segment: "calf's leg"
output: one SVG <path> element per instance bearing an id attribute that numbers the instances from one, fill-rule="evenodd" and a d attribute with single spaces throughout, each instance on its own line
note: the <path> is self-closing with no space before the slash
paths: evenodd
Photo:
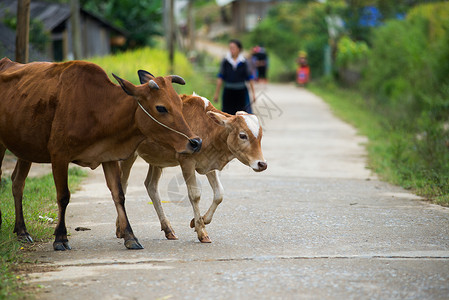
<path id="1" fill-rule="evenodd" d="M 158 183 L 160 179 L 162 172 L 162 168 L 151 165 L 149 165 L 147 176 L 144 182 L 147 192 L 153 203 L 153 205 L 157 213 L 161 226 L 161 230 L 165 232 L 166 238 L 170 240 L 176 240 L 178 239 L 169 221 L 166 216 L 162 207 L 161 200 L 158 190 Z"/>
<path id="2" fill-rule="evenodd" d="M 111 192 L 112 197 L 118 214 L 117 221 L 117 231 L 116 233 L 118 238 L 124 238 L 126 248 L 135 250 L 139 249 L 143 249 L 143 246 L 139 243 L 137 238 L 134 235 L 130 224 L 127 217 L 126 211 L 124 206 L 125 202 L 125 198 L 120 181 L 120 169 L 117 161 L 111 162 L 106 162 L 102 164 L 104 173 L 108 188 Z"/>
<path id="3" fill-rule="evenodd" d="M 25 161 L 18 158 L 15 168 L 11 177 L 12 181 L 12 193 L 14 198 L 15 208 L 15 222 L 14 233 L 16 233 L 20 241 L 34 243 L 31 237 L 27 231 L 24 219 L 23 212 L 22 202 L 23 198 L 23 192 L 25 185 L 25 181 L 29 172 L 31 166 L 31 162 Z"/>
<path id="4" fill-rule="evenodd" d="M 206 213 L 203 217 L 203 220 L 205 225 L 209 224 L 212 220 L 212 218 L 219 204 L 222 202 L 223 198 L 224 190 L 218 176 L 218 172 L 215 170 L 206 174 L 207 177 L 210 185 L 212 187 L 214 195 L 213 201 L 211 205 Z M 191 228 L 193 228 L 195 223 L 193 218 L 190 224 Z"/>
<path id="5" fill-rule="evenodd" d="M 212 243 L 205 229 L 205 225 L 200 213 L 199 204 L 201 193 L 200 187 L 198 186 L 195 174 L 195 169 L 193 164 L 183 162 L 181 165 L 182 170 L 184 179 L 186 183 L 188 191 L 188 195 L 193 209 L 194 217 L 194 226 L 196 233 L 197 231 L 198 239 L 203 243 Z"/>

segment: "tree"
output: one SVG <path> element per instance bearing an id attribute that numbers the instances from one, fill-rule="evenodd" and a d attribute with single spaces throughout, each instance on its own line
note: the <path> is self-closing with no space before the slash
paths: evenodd
<path id="1" fill-rule="evenodd" d="M 105 19 L 117 26 L 125 30 L 129 33 L 129 37 L 131 41 L 129 47 L 148 45 L 153 43 L 155 35 L 161 35 L 163 30 L 161 23 L 162 19 L 162 0 L 111 0 L 107 1 L 99 0 L 80 0 L 81 6 L 88 11 Z"/>

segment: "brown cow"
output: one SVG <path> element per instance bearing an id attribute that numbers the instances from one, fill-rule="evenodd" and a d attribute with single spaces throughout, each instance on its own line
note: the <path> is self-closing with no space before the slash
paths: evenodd
<path id="1" fill-rule="evenodd" d="M 169 143 L 179 153 L 193 153 L 201 148 L 201 140 L 192 133 L 182 114 L 182 103 L 172 86 L 172 82 L 184 84 L 184 80 L 180 76 L 155 77 L 145 71 L 138 72 L 141 79 L 145 78 L 146 84 L 137 86 L 114 75 L 120 86 L 111 82 L 102 68 L 89 62 L 75 61 L 60 63 L 38 62 L 20 65 L 5 58 L 0 61 L 0 142 L 19 158 L 12 176 L 12 188 L 16 206 L 16 222 L 14 231 L 21 237 L 32 241 L 26 229 L 22 212 L 22 199 L 24 184 L 32 162 L 51 163 L 57 194 L 59 213 L 55 233 L 54 250 L 71 249 L 68 242 L 65 221 L 65 213 L 70 196 L 67 184 L 68 166 L 71 162 L 94 169 L 101 164 L 118 213 L 116 234 L 118 238 L 124 238 L 125 246 L 130 249 L 142 249 L 129 224 L 124 205 L 125 200 L 120 181 L 120 172 L 118 161 L 128 158 L 142 141 L 149 137 Z"/>
<path id="2" fill-rule="evenodd" d="M 262 129 L 256 116 L 247 114 L 239 111 L 235 116 L 224 113 L 214 108 L 212 104 L 206 99 L 196 95 L 190 96 L 183 95 L 183 113 L 188 123 L 194 131 L 203 138 L 203 146 L 201 152 L 190 155 L 177 154 L 171 146 L 148 139 L 140 144 L 135 154 L 121 163 L 122 173 L 122 185 L 126 193 L 127 182 L 131 168 L 137 156 L 141 156 L 149 165 L 148 173 L 144 183 L 158 215 L 162 228 L 167 239 L 177 239 L 173 229 L 162 208 L 160 196 L 158 192 L 158 184 L 163 168 L 180 165 L 182 169 L 183 176 L 187 185 L 189 198 L 193 207 L 194 217 L 190 225 L 196 232 L 200 241 L 206 243 L 211 242 L 205 229 L 205 224 L 209 224 L 217 207 L 223 199 L 223 189 L 216 170 L 222 170 L 228 162 L 235 158 L 244 164 L 250 166 L 254 171 L 259 172 L 267 168 L 261 149 Z M 202 218 L 198 207 L 201 193 L 196 180 L 195 171 L 206 175 L 214 193 L 213 203 Z"/>

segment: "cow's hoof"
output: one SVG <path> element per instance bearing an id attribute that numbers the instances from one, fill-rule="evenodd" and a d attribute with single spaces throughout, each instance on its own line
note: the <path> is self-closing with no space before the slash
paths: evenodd
<path id="1" fill-rule="evenodd" d="M 169 233 L 165 233 L 166 238 L 169 240 L 178 240 L 178 237 L 173 233 L 175 232 L 167 232 Z"/>
<path id="2" fill-rule="evenodd" d="M 208 235 L 205 235 L 207 236 L 203 236 L 202 238 L 199 238 L 199 241 L 202 243 L 210 243 L 212 242 Z"/>
<path id="3" fill-rule="evenodd" d="M 53 247 L 55 251 L 60 251 L 71 250 L 71 246 L 70 246 L 68 241 L 64 241 L 66 242 L 55 242 L 53 243 Z"/>
<path id="4" fill-rule="evenodd" d="M 20 242 L 27 243 L 34 243 L 34 242 L 31 236 L 27 233 L 23 234 L 18 235 L 18 239 Z"/>
<path id="5" fill-rule="evenodd" d="M 125 242 L 125 246 L 127 249 L 136 250 L 144 249 L 144 247 L 139 243 L 137 239 L 131 239 L 126 241 Z"/>

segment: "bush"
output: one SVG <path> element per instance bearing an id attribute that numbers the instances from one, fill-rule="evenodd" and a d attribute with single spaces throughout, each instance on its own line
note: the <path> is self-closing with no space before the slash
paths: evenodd
<path id="1" fill-rule="evenodd" d="M 413 9 L 405 21 L 389 21 L 384 26 L 379 28 L 374 32 L 373 45 L 369 59 L 369 63 L 365 73 L 364 87 L 371 93 L 375 94 L 378 104 L 389 106 L 391 110 L 406 112 L 398 115 L 399 118 L 414 118 L 419 117 L 423 109 L 429 109 L 429 96 L 441 93 L 441 88 L 449 82 L 449 67 L 447 63 L 449 56 L 449 46 L 447 42 L 449 35 L 449 4 L 436 4 L 419 6 Z"/>
<path id="2" fill-rule="evenodd" d="M 165 50 L 146 47 L 139 49 L 102 57 L 93 58 L 89 60 L 101 66 L 109 76 L 113 82 L 116 82 L 110 73 L 113 73 L 136 84 L 140 84 L 137 73 L 139 69 L 145 70 L 157 76 L 165 76 L 169 75 L 169 66 L 168 55 Z M 184 78 L 186 82 L 185 86 L 175 85 L 174 86 L 178 93 L 183 93 L 190 94 L 194 91 L 199 94 L 208 98 L 212 99 L 215 87 L 215 82 L 200 73 L 195 72 L 194 67 L 182 53 L 175 53 L 175 60 L 174 73 Z M 218 63 L 216 67 L 218 68 Z"/>
<path id="3" fill-rule="evenodd" d="M 368 45 L 362 41 L 356 42 L 350 39 L 349 37 L 345 36 L 340 39 L 337 44 L 336 67 L 340 68 L 357 67 L 364 62 L 367 58 L 369 51 Z"/>
<path id="4" fill-rule="evenodd" d="M 394 167 L 394 176 L 404 187 L 411 187 L 424 196 L 447 200 L 449 196 L 449 123 L 449 70 L 449 3 L 436 3 L 417 6 L 410 11 L 406 19 L 402 21 L 387 21 L 384 26 L 378 28 L 373 32 L 372 45 L 364 75 L 362 86 L 370 96 L 369 106 L 384 119 L 385 137 L 390 142 L 385 157 Z"/>

